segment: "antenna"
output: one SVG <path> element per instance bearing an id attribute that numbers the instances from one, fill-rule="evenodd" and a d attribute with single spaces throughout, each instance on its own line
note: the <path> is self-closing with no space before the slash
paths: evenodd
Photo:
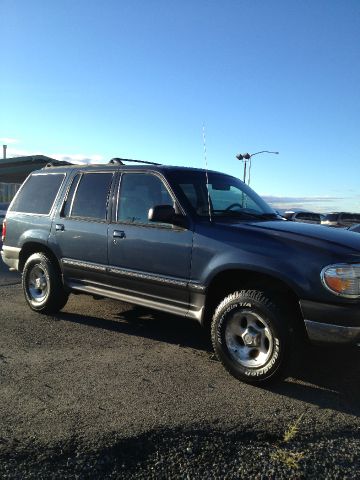
<path id="1" fill-rule="evenodd" d="M 205 126 L 203 123 L 203 130 L 202 128 L 203 136 L 204 156 L 205 161 L 206 181 L 207 192 L 208 198 L 208 202 L 209 216 L 210 222 L 212 222 L 212 218 L 210 200 L 209 186 L 208 175 L 208 165 L 207 158 L 206 141 L 205 130 Z"/>

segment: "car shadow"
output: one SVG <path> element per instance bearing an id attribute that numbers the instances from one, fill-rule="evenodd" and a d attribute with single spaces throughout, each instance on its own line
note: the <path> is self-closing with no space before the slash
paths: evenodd
<path id="1" fill-rule="evenodd" d="M 308 345 L 303 348 L 300 363 L 287 380 L 270 388 L 274 392 L 289 397 L 293 397 L 308 403 L 316 405 L 323 409 L 332 409 L 360 417 L 360 348 L 353 346 L 342 347 L 336 346 L 324 346 Z"/>
<path id="2" fill-rule="evenodd" d="M 330 409 L 353 415 L 360 416 L 360 348 L 352 347 L 322 347 L 308 345 L 302 349 L 300 365 L 294 370 L 290 372 L 291 376 L 284 381 L 264 388 L 274 393 L 299 400 L 326 409 Z M 55 317 L 63 320 L 125 334 L 177 345 L 202 351 L 212 353 L 212 349 L 209 337 L 196 321 L 140 307 L 129 306 L 129 309 L 115 314 L 115 320 L 100 318 L 79 314 L 61 312 Z M 213 354 L 208 358 L 214 359 Z"/>
<path id="3" fill-rule="evenodd" d="M 54 317 L 57 319 L 90 326 L 129 335 L 136 336 L 198 350 L 211 352 L 211 343 L 205 332 L 196 321 L 157 311 L 152 310 L 137 306 L 129 306 L 128 310 L 117 313 L 114 316 L 116 320 L 112 320 L 73 313 L 61 312 Z"/>

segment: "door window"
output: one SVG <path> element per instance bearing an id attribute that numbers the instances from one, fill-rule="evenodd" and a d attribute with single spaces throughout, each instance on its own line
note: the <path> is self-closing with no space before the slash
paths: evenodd
<path id="1" fill-rule="evenodd" d="M 100 220 L 106 220 L 108 203 L 113 173 L 87 173 L 82 175 L 73 200 L 70 213 L 70 217 L 82 217 Z"/>
<path id="2" fill-rule="evenodd" d="M 149 209 L 158 205 L 173 205 L 174 202 L 162 181 L 156 176 L 151 174 L 131 173 L 127 173 L 122 175 L 120 190 L 118 213 L 117 219 L 121 222 L 139 223 L 144 224 L 150 223 L 148 216 Z"/>

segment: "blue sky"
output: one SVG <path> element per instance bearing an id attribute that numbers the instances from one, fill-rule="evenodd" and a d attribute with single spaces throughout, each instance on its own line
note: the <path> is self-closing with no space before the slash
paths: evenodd
<path id="1" fill-rule="evenodd" d="M 40 154 L 77 160 L 106 161 L 115 156 L 145 159 L 162 163 L 204 167 L 202 129 L 205 124 L 208 167 L 242 177 L 243 164 L 234 158 L 237 153 L 277 150 L 279 155 L 259 155 L 253 158 L 251 185 L 258 193 L 271 198 L 277 207 L 303 207 L 320 211 L 343 210 L 360 211 L 360 0 L 354 0 L 225 0 L 221 1 L 205 0 L 60 0 L 0 0 L 1 27 L 0 124 L 0 142 L 8 144 L 8 156 L 23 154 Z"/>

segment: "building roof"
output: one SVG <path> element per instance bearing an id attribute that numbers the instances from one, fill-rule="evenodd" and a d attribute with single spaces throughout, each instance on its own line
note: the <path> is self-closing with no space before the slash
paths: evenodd
<path id="1" fill-rule="evenodd" d="M 50 163 L 55 166 L 72 165 L 68 162 L 64 161 L 59 161 L 43 155 L 34 155 L 30 156 L 25 156 L 2 159 L 0 161 L 0 182 L 9 183 L 22 183 L 30 173 L 43 167 Z"/>

